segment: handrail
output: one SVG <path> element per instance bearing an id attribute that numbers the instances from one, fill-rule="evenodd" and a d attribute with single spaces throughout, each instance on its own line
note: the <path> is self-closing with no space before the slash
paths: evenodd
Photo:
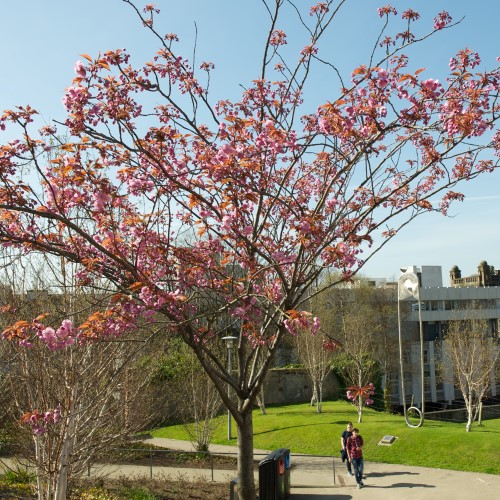
<path id="1" fill-rule="evenodd" d="M 153 478 L 153 453 L 188 454 L 197 455 L 204 454 L 210 456 L 210 466 L 204 469 L 211 469 L 211 480 L 214 481 L 214 456 L 237 456 L 238 452 L 222 452 L 200 451 L 173 450 L 169 449 L 159 449 L 155 448 L 149 449 L 143 448 L 139 449 L 135 448 L 111 448 L 116 451 L 131 452 L 141 452 L 149 455 L 149 459 L 150 477 Z M 290 453 L 291 457 L 295 456 L 317 458 L 332 458 L 332 466 L 333 484 L 336 485 L 336 474 L 335 459 L 340 458 L 333 455 L 315 455 L 299 453 Z M 269 453 L 253 453 L 254 457 L 263 456 L 267 456 Z M 89 467 L 88 475 L 90 476 L 90 469 Z M 292 464 L 295 461 L 291 460 Z M 162 467 L 161 465 L 156 467 Z"/>

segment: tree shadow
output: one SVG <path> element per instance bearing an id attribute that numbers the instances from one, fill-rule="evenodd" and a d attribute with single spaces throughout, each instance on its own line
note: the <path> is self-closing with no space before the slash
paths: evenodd
<path id="1" fill-rule="evenodd" d="M 365 485 L 365 488 L 390 489 L 395 488 L 437 488 L 435 487 L 437 486 L 433 485 L 418 483 L 395 483 L 390 485 L 384 486 L 369 485 Z"/>
<path id="2" fill-rule="evenodd" d="M 297 493 L 298 487 L 294 487 L 294 493 L 290 496 L 295 500 L 307 500 L 311 499 L 318 500 L 332 500 L 333 497 L 336 500 L 352 500 L 352 495 L 344 494 L 326 494 L 304 493 L 300 493 L 300 490 Z"/>
<path id="3" fill-rule="evenodd" d="M 311 424 L 307 423 L 309 424 L 303 424 L 284 427 L 280 427 L 279 429 L 272 429 L 266 430 L 259 432 L 254 432 L 254 435 L 261 435 L 278 431 L 285 430 L 294 429 L 304 427 L 323 426 L 328 427 L 332 424 L 330 423 L 323 423 Z"/>
<path id="4" fill-rule="evenodd" d="M 414 472 L 408 472 L 402 471 L 400 472 L 383 472 L 385 473 L 372 472 L 364 474 L 368 478 L 374 478 L 390 476 L 407 475 L 420 475 L 420 473 Z"/>

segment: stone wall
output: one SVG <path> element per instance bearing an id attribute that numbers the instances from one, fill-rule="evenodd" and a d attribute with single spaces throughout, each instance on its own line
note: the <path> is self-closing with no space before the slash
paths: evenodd
<path id="1" fill-rule="evenodd" d="M 312 384 L 304 369 L 285 369 L 282 368 L 270 370 L 266 378 L 264 385 L 264 396 L 265 404 L 282 404 L 306 402 L 310 402 L 312 395 Z M 334 374 L 330 373 L 323 383 L 323 400 L 332 399 L 337 399 L 338 395 L 338 382 Z"/>

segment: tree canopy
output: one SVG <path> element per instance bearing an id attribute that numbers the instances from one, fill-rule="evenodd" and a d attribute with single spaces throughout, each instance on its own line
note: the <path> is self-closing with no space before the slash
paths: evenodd
<path id="1" fill-rule="evenodd" d="M 168 331 L 181 337 L 194 351 L 239 425 L 241 497 L 252 498 L 251 443 L 251 409 L 281 337 L 306 329 L 315 332 L 320 324 L 301 308 L 309 290 L 325 269 L 337 269 L 341 280 L 348 279 L 403 226 L 422 213 L 435 210 L 446 213 L 451 202 L 462 198 L 455 185 L 497 168 L 500 143 L 498 120 L 499 69 L 478 73 L 479 55 L 465 48 L 452 57 L 448 79 L 444 82 L 408 69 L 412 46 L 453 25 L 449 13 L 438 13 L 432 26 L 420 28 L 418 12 L 409 9 L 399 15 L 391 5 L 378 9 L 381 30 L 370 60 L 343 76 L 335 67 L 335 54 L 319 53 L 319 41 L 340 14 L 345 1 L 298 5 L 280 0 L 262 2 L 270 23 L 258 38 L 263 46 L 261 66 L 236 101 L 211 94 L 209 85 L 214 66 L 208 61 L 197 64 L 176 52 L 177 35 L 157 33 L 154 22 L 159 10 L 150 3 L 142 11 L 127 0 L 159 47 L 144 66 L 132 66 L 127 50 L 117 49 L 93 56 L 84 54 L 75 66 L 75 78 L 63 97 L 68 116 L 62 123 L 31 130 L 37 112 L 29 106 L 8 110 L 0 118 L 0 129 L 17 128 L 17 137 L 0 148 L 0 242 L 30 251 L 55 255 L 78 265 L 78 285 L 97 287 L 107 293 L 107 310 L 92 312 L 84 322 L 53 328 L 32 317 L 11 327 L 5 336 L 27 344 L 35 337 L 44 340 L 50 327 L 52 347 L 63 346 L 69 337 L 82 341 L 117 335 L 134 328 L 138 318 L 161 314 L 169 323 Z M 332 68 L 332 91 L 315 111 L 308 110 L 304 99 L 306 87 L 320 64 Z M 210 348 L 226 331 L 231 318 L 230 330 L 238 332 L 238 376 L 228 373 L 224 362 Z M 304 46 L 297 55 L 283 52 L 288 36 L 282 27 L 289 15 L 297 16 L 304 29 Z M 237 395 L 237 405 L 226 396 L 225 384 L 230 384 Z"/>

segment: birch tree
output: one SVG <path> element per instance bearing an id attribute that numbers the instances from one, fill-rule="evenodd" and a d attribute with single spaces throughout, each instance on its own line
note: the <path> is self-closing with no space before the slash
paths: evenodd
<path id="1" fill-rule="evenodd" d="M 451 321 L 443 343 L 443 362 L 449 362 L 452 366 L 453 380 L 447 380 L 460 389 L 464 400 L 467 416 L 466 431 L 470 433 L 474 421 L 478 416 L 482 400 L 491 386 L 492 374 L 499 368 L 500 350 L 498 344 L 492 336 L 491 329 L 487 321 L 476 319 L 472 320 Z M 443 366 L 441 371 L 445 376 L 448 371 Z"/>

